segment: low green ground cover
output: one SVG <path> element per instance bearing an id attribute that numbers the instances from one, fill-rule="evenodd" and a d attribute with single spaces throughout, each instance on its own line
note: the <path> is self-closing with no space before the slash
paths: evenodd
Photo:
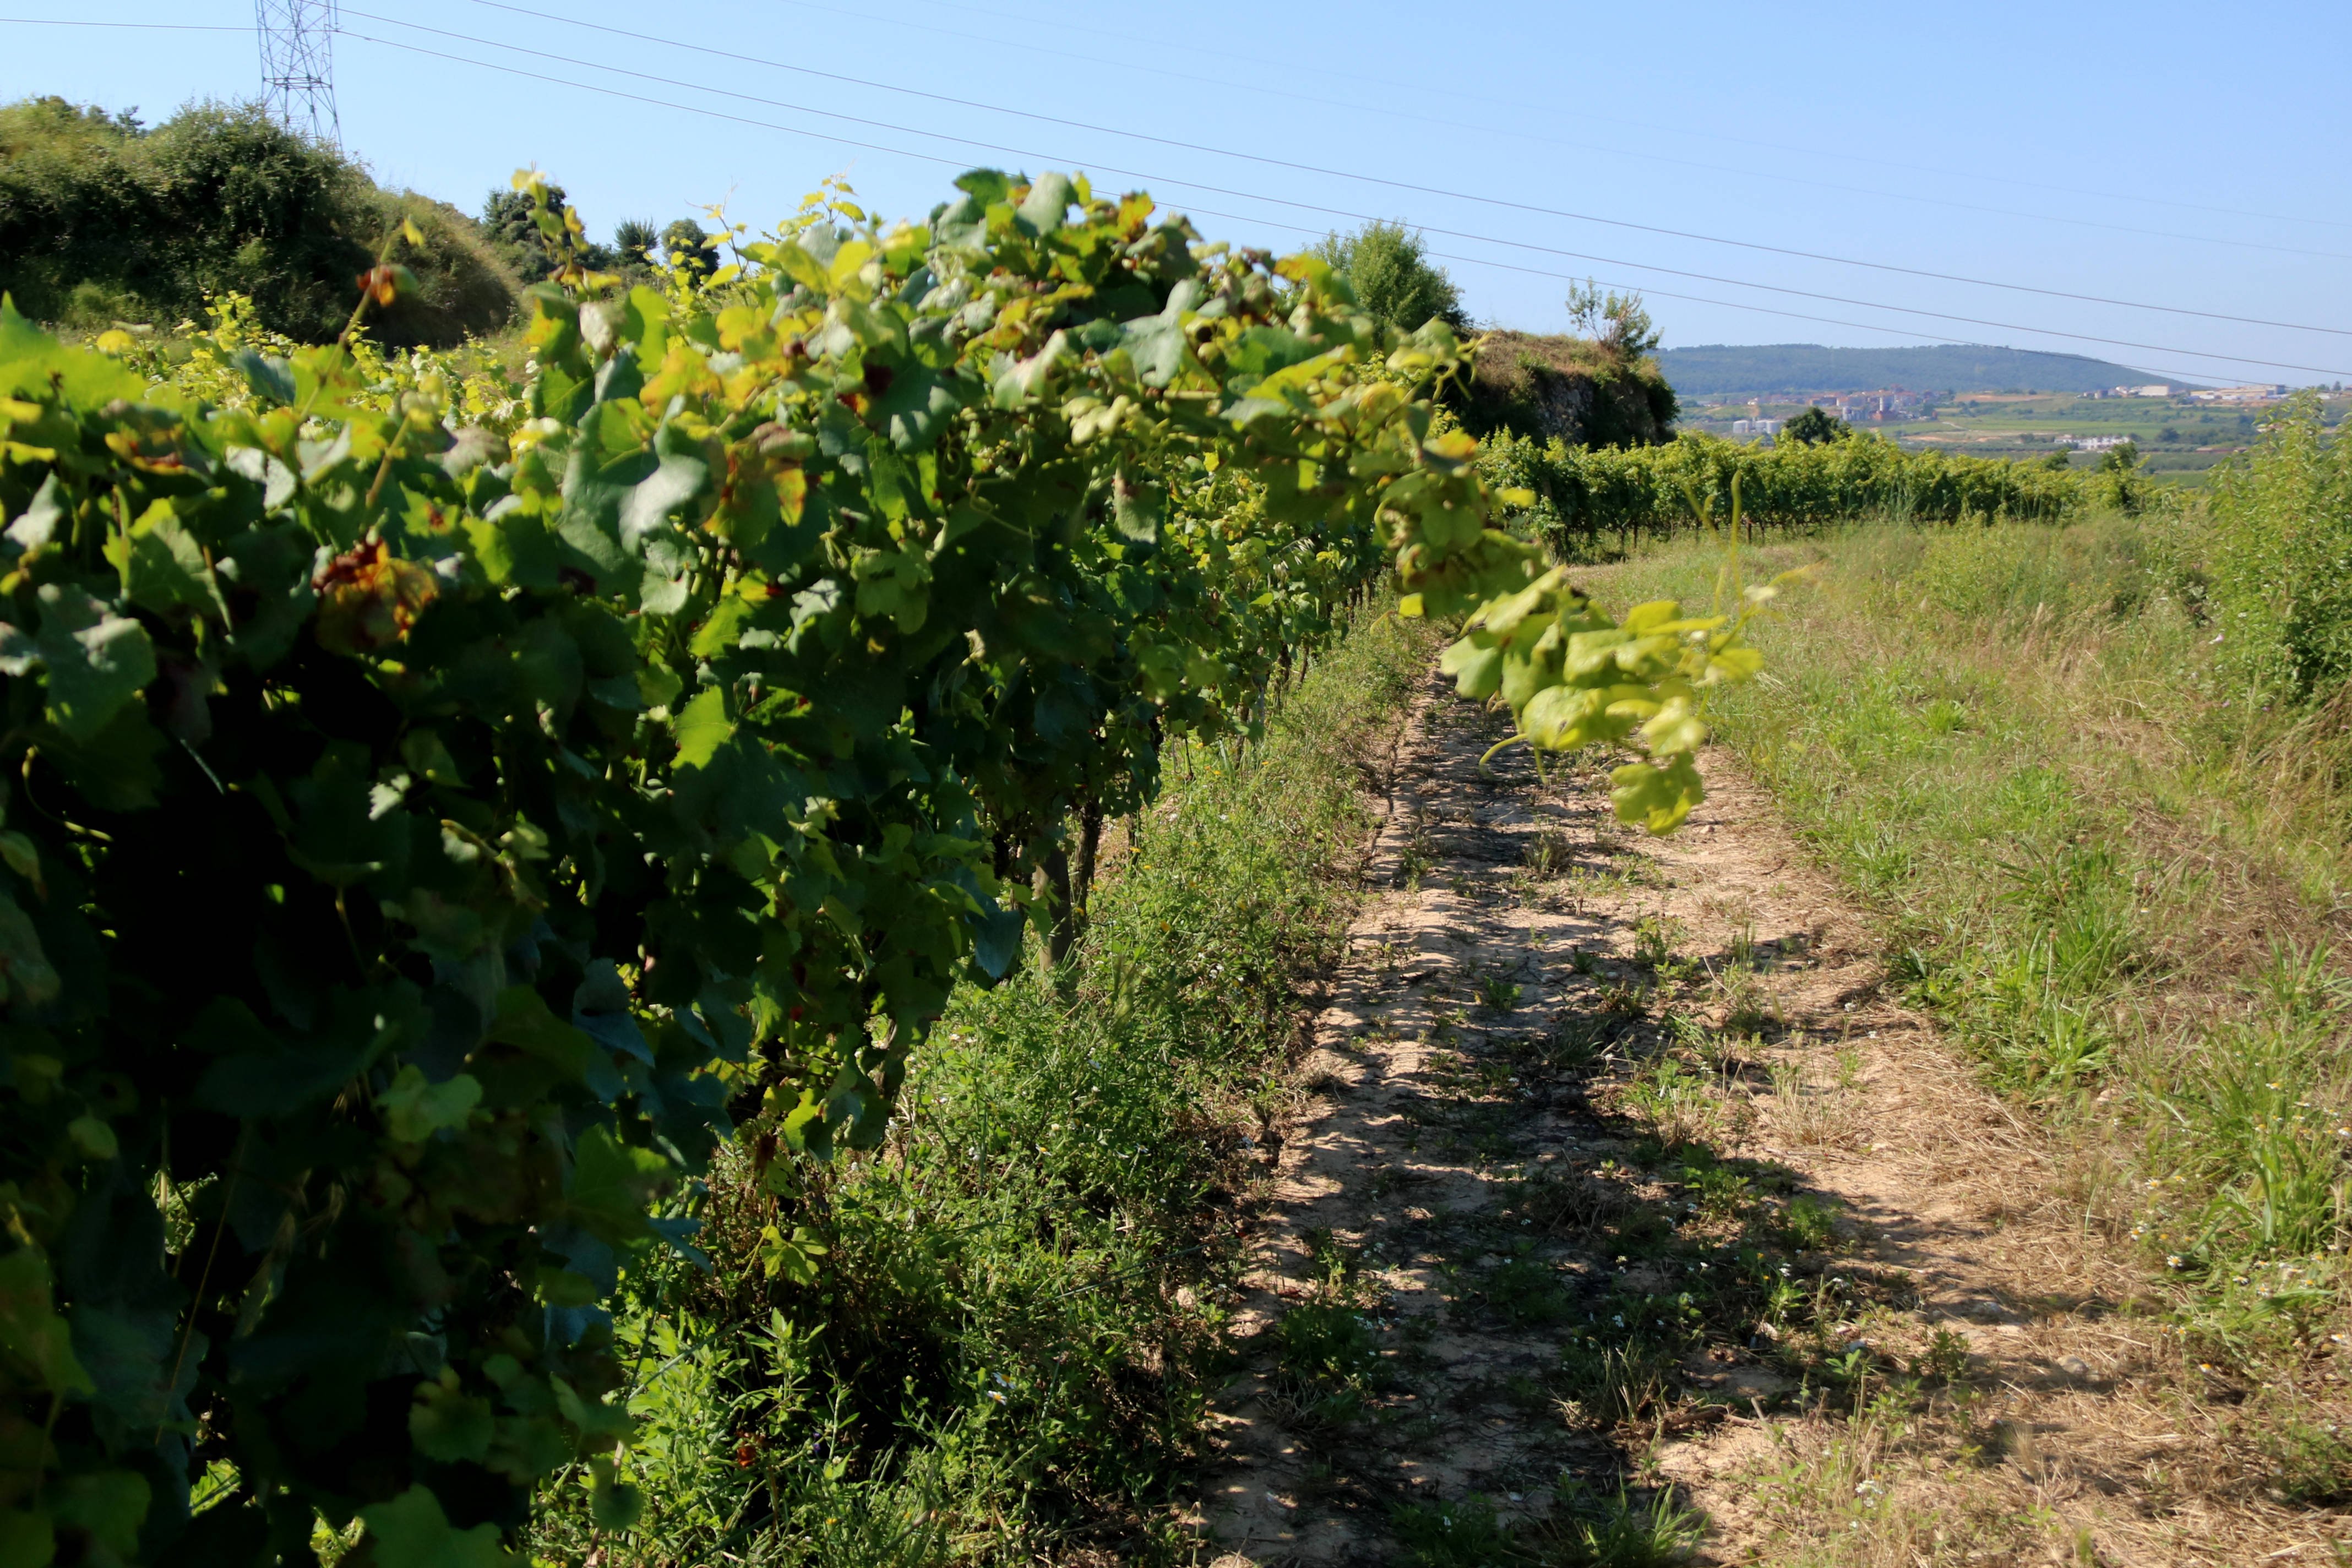
<path id="1" fill-rule="evenodd" d="M 934 1050 L 909 1074 L 903 1117 L 882 1149 L 823 1163 L 760 1146 L 735 1152 L 695 1199 L 712 1267 L 677 1264 L 633 1281 L 616 1331 L 632 1352 L 639 1436 L 628 1459 L 647 1506 L 635 1530 L 593 1539 L 585 1487 L 572 1481 L 539 1551 L 568 1561 L 596 1548 L 611 1564 L 731 1560 L 762 1563 L 1016 1563 L 1094 1542 L 1127 1554 L 1180 1550 L 1170 1521 L 1217 1357 L 1223 1289 L 1240 1251 L 1228 1210 L 1298 1034 L 1298 988 L 1334 959 L 1356 899 L 1349 871 L 1367 824 L 1360 789 L 1385 756 L 1406 697 L 1433 648 L 1419 626 L 1386 618 L 1359 630 L 1282 702 L 1264 744 L 1240 758 L 1198 749 L 1138 824 L 1095 899 L 1091 928 L 1065 968 L 956 994 Z"/>

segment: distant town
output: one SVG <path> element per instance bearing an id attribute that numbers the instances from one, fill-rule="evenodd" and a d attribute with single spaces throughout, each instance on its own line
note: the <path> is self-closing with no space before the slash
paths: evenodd
<path id="1" fill-rule="evenodd" d="M 2161 382 L 2123 384 L 2078 391 L 1918 391 L 1905 387 L 1773 395 L 1697 396 L 1685 401 L 1683 426 L 1743 441 L 1775 444 L 1789 418 L 1815 408 L 1857 428 L 1875 430 L 1905 446 L 2015 458 L 2068 454 L 2085 463 L 2128 445 L 2147 468 L 2189 483 L 2201 483 L 2207 471 L 2252 442 L 2293 389 L 2276 383 L 2210 387 Z M 2325 416 L 2332 422 L 2350 407 L 2339 388 L 2321 387 Z"/>
<path id="2" fill-rule="evenodd" d="M 1916 392 L 1895 387 L 1870 391 L 1819 394 L 1801 400 L 1801 405 L 1822 409 L 1851 425 L 1896 423 L 1931 419 L 1943 403 L 1969 401 L 1991 395 Z M 2254 405 L 2282 402 L 2291 390 L 2281 383 L 2208 388 L 2160 383 L 2117 386 L 2073 395 L 2086 401 L 2121 398 L 2184 399 L 2193 403 Z M 1764 399 L 1753 396 L 1746 402 L 1748 416 L 1732 420 L 1729 433 L 1735 437 L 1768 437 L 1776 436 L 1786 418 L 1764 416 Z M 2105 450 L 2124 439 L 2093 437 L 2075 443 L 2086 450 Z M 1774 406 L 1787 405 L 1774 399 Z"/>

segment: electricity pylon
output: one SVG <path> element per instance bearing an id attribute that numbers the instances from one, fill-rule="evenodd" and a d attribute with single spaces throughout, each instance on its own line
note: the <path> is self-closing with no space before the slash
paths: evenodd
<path id="1" fill-rule="evenodd" d="M 337 23 L 335 0 L 256 0 L 265 101 L 280 123 L 339 148 L 340 128 L 332 76 L 332 37 Z"/>

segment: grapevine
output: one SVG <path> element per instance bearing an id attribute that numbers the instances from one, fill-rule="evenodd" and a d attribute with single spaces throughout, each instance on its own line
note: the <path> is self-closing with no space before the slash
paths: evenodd
<path id="1" fill-rule="evenodd" d="M 877 225 L 839 201 L 705 275 L 622 293 L 580 264 L 579 220 L 525 175 L 558 277 L 528 292 L 528 383 L 463 384 L 430 361 L 236 341 L 232 321 L 184 384 L 154 379 L 137 344 L 67 348 L 0 305 L 0 1081 L 9 1249 L 0 1259 L 0 1556 L 12 1563 L 307 1561 L 314 1522 L 363 1526 L 362 1559 L 390 1568 L 501 1561 L 538 1485 L 570 1466 L 592 1477 L 598 1521 L 625 1526 L 639 1502 L 614 1467 L 628 1432 L 604 1300 L 633 1262 L 694 1239 L 655 1210 L 730 1135 L 815 1157 L 877 1142 L 906 1067 L 956 984 L 1006 974 L 1032 929 L 1068 931 L 1095 827 L 1147 798 L 1171 744 L 1250 736 L 1270 686 L 1385 574 L 1407 614 L 1465 619 L 1450 664 L 1474 694 L 1503 696 L 1534 744 L 1644 746 L 1619 810 L 1665 831 L 1695 805 L 1702 689 L 1755 668 L 1737 626 L 1649 605 L 1612 622 L 1500 527 L 1475 441 L 1437 419 L 1427 394 L 1466 352 L 1442 322 L 1403 334 L 1369 319 L 1319 261 L 1209 247 L 1144 197 L 977 171 L 923 224 Z M 237 1489 L 191 1515 L 191 1484 L 210 1472 Z"/>

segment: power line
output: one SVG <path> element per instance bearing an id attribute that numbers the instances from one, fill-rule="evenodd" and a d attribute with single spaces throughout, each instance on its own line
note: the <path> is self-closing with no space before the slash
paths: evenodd
<path id="1" fill-rule="evenodd" d="M 1767 171 L 1748 170 L 1706 161 L 1473 124 L 1446 119 L 1266 89 L 1252 89 L 1324 106 L 1363 110 L 1483 135 L 1506 134 L 1531 142 L 1732 174 L 1745 180 L 1763 179 L 1804 187 L 1953 208 L 1957 210 L 2192 243 L 2336 260 L 2352 260 L 2352 254 L 2236 238 L 2177 233 L 2070 216 L 2026 212 L 1909 192 L 1889 192 Z M 471 0 L 486 7 L 730 60 L 945 103 L 990 110 L 1040 121 L 1151 141 L 1165 139 L 948 95 L 643 33 L 495 0 Z M 1218 79 L 1188 77 L 1183 79 L 1214 81 Z M 1191 143 L 1171 142 L 1190 149 Z"/>
<path id="2" fill-rule="evenodd" d="M 1922 309 L 1789 289 L 1732 278 L 1690 272 L 1643 262 L 1591 255 L 1496 237 L 1421 226 L 1425 232 L 1553 254 L 1573 258 L 1717 282 L 1872 309 L 1918 315 L 2035 335 L 2056 336 L 2127 349 L 2139 349 L 2328 375 L 2352 374 L 2326 367 L 2316 367 L 2162 345 L 2156 345 L 2022 324 L 1958 316 Z M 474 59 L 339 29 L 356 40 L 572 88 L 781 132 L 953 167 L 961 162 L 905 149 L 759 121 L 691 105 L 681 104 Z M 1641 289 L 1657 297 L 1885 333 L 1892 336 L 1913 335 L 1952 343 L 1968 343 L 1966 340 L 1911 328 L 1899 329 L 1875 323 L 1858 322 L 1743 302 L 1684 294 L 1643 284 L 1612 282 L 1609 286 Z M 1354 221 L 1370 221 L 1371 216 L 1252 193 L 1167 179 L 1139 172 L 1113 168 L 1108 172 L 1254 200 L 1266 201 Z M 255 29 L 216 25 L 118 23 L 37 18 L 0 17 L 0 23 L 44 26 L 87 26 L 182 31 L 248 32 Z M 604 69 L 679 86 L 696 85 L 540 51 L 427 27 L 421 29 L 496 47 L 503 47 L 595 69 Z M 1575 280 L 1576 275 L 1503 262 L 1489 258 L 1433 252 L 1439 258 L 1534 275 Z M 933 132 L 913 132 L 917 134 L 1023 157 L 1048 158 L 1052 155 Z M 863 124 L 881 123 L 745 94 L 723 93 L 728 96 Z M 1205 216 L 1226 217 L 1234 221 L 1268 223 L 1300 233 L 1315 232 L 1306 226 L 1262 217 L 1251 217 L 1195 208 Z M 2187 379 L 2184 374 L 2126 365 L 2126 369 L 2143 369 L 2147 374 L 2170 375 Z M 348 14 L 414 26 L 418 26 L 353 10 Z M 501 6 L 518 11 L 521 7 Z"/>
<path id="3" fill-rule="evenodd" d="M 1507 135 L 1536 143 L 1664 163 L 1808 187 L 2020 218 L 2179 240 L 2183 242 L 2251 248 L 2329 259 L 2347 259 L 2345 253 L 2313 250 L 2212 236 L 2183 234 L 2053 214 L 2032 213 L 1905 192 L 1856 186 L 1620 147 L 1544 136 L 1517 129 L 1474 123 L 1414 113 L 1391 107 L 1323 98 L 1222 78 L 1168 71 L 1136 62 L 1055 50 L 1041 50 L 1034 42 L 1023 41 L 1021 48 L 1131 71 L 1141 70 L 1185 80 L 1488 135 Z M 2239 209 L 2129 193 L 2106 192 L 2026 180 L 1977 171 L 1958 171 L 1848 153 L 1845 160 L 1901 171 L 1976 180 L 2055 194 L 2127 202 L 2221 216 L 2351 228 L 2352 224 L 2312 216 Z M 0 24 L 150 30 L 250 32 L 252 28 L 217 25 L 111 22 L 0 16 Z M 804 9 L 988 43 L 1003 44 L 1005 39 L 798 0 L 782 0 Z M 1728 139 L 1760 148 L 1780 152 L 1809 151 L 1793 145 L 1736 136 Z M 543 13 L 523 13 L 586 26 L 598 26 Z M 1671 127 L 1636 124 L 1635 128 L 1671 132 Z M 731 58 L 746 58 L 723 50 L 703 50 Z M 702 47 L 665 39 L 655 40 L 687 48 Z M 779 62 L 753 61 L 781 68 L 798 69 Z M 629 37 L 646 37 L 619 29 L 605 28 Z M 885 84 L 885 90 L 915 91 Z"/>
<path id="4" fill-rule="evenodd" d="M 1509 134 L 1549 144 L 1574 147 L 1584 145 L 1491 126 L 1471 124 L 1413 113 L 1391 107 L 1323 98 L 1265 85 L 1261 82 L 1236 82 L 1227 79 L 1175 71 L 1129 59 L 1115 59 L 1041 47 L 1031 39 L 1009 40 L 998 36 L 968 32 L 910 20 L 876 11 L 862 11 L 805 0 L 781 0 L 800 9 L 845 16 L 866 23 L 879 22 L 904 28 L 1000 46 L 1016 47 L 1025 53 L 1046 54 L 1075 60 L 1238 89 L 1320 105 L 1476 132 L 1481 134 Z M 1975 171 L 1948 169 L 1847 152 L 1842 154 L 1847 161 L 1911 173 L 1974 180 L 2056 194 L 2138 204 L 2223 216 L 2340 228 L 2352 227 L 2352 223 L 2298 214 L 2267 213 L 2136 194 L 2093 190 Z M 1444 88 L 1441 83 L 1402 82 L 1323 70 L 1315 73 L 1387 87 L 1402 93 L 1436 93 L 1477 101 L 1488 100 Z M 1731 134 L 1725 139 L 1780 153 L 1817 153 L 1820 149 Z M 1171 47 L 1168 40 L 1122 34 L 1101 28 L 1085 28 L 1105 37 L 1121 38 L 1160 49 Z M 1633 121 L 1633 128 L 1669 134 L 1680 133 L 1677 127 Z M 994 19 L 995 14 L 976 5 L 950 5 Z M 1056 18 L 1052 26 L 1081 26 Z M 1641 157 L 1654 155 L 1630 152 L 1624 155 Z M 948 0 L 933 0 L 934 4 L 948 5 Z M 1698 167 L 1722 167 L 1700 163 Z"/>
<path id="5" fill-rule="evenodd" d="M 1657 264 L 1580 252 L 1503 237 L 1416 225 L 1417 231 L 1497 245 L 1609 266 L 1631 268 L 1680 278 L 1777 293 L 1792 297 L 1925 317 L 1930 319 L 2005 331 L 2053 336 L 2127 349 L 2203 357 L 2236 363 L 2336 374 L 2333 370 L 2174 346 L 2154 344 L 2070 331 L 1978 318 L 1928 309 L 1843 296 L 1674 268 Z M 1670 295 L 1654 289 L 1663 297 L 1694 298 Z"/>
<path id="6" fill-rule="evenodd" d="M 2352 329 L 2317 326 L 2099 296 L 1947 273 L 1601 216 L 1469 192 L 1453 190 L 1030 111 L 715 49 L 593 24 L 577 24 L 646 42 L 661 43 L 753 64 L 806 74 L 872 89 L 891 91 L 1101 134 L 1115 135 L 1190 152 L 1244 161 L 1322 177 L 1346 179 L 1424 195 L 1464 200 L 1500 208 L 1822 262 L 2066 300 L 2252 325 L 2352 337 Z M 596 68 L 594 63 L 354 9 L 349 14 L 437 35 Z M 885 122 L 742 94 L 723 95 L 879 127 Z M 476 1 L 551 22 L 570 19 L 492 0 Z M 723 90 L 634 71 L 619 72 L 707 91 Z M 991 144 L 950 137 L 975 146 Z"/>
<path id="7" fill-rule="evenodd" d="M 1926 338 L 1938 342 L 1970 347 L 1993 347 L 1967 340 L 1906 327 L 1900 328 L 1766 307 L 1747 302 L 1684 294 L 1622 280 L 1580 278 L 1576 274 L 1530 267 L 1478 257 L 1431 250 L 1423 254 L 1437 259 L 1570 281 L 1594 283 L 1603 287 L 1631 290 L 1645 298 L 1661 298 L 1878 332 L 1895 337 Z M 1194 206 L 1186 209 L 1192 214 L 1239 222 L 1262 224 L 1310 235 L 1318 232 L 1309 226 Z M 2179 381 L 2212 380 L 2211 373 L 2186 373 L 2113 362 L 2087 362 L 2116 363 L 2119 368 Z M 2086 359 L 2083 355 L 2053 355 Z M 2012 351 L 2043 353 L 2050 351 Z"/>
<path id="8" fill-rule="evenodd" d="M 1572 258 L 1599 260 L 1606 265 L 1625 266 L 1728 283 L 1732 285 L 1801 295 L 1832 302 L 1926 316 L 2008 331 L 2053 336 L 2117 347 L 2333 376 L 2352 375 L 2352 372 L 2311 365 L 2139 342 L 1990 320 L 1962 317 L 1922 309 L 1785 289 L 1778 286 L 1702 274 L 1688 274 L 1676 269 L 1612 258 L 1590 257 L 1578 253 L 1495 237 L 1426 226 L 1423 231 L 1559 255 Z M 884 122 L 748 94 L 710 88 L 698 84 L 540 50 L 411 24 L 399 24 L 394 19 L 347 8 L 346 14 L 416 27 L 424 31 L 559 62 L 778 108 L 864 126 L 902 130 L 915 135 L 1020 158 L 1040 159 L 1049 163 L 1076 161 L 1059 159 L 1056 155 L 944 133 L 886 126 Z M 861 148 L 952 166 L 961 162 L 885 144 L 751 119 L 698 106 L 676 102 L 547 75 L 346 30 L 344 35 L 362 41 L 434 58 L 629 100 Z M 1244 191 L 1156 175 L 1150 173 L 1096 163 L 1096 169 L 1161 184 L 1171 184 L 1247 200 L 1268 202 L 1350 221 L 1377 221 L 1375 216 Z"/>
<path id="9" fill-rule="evenodd" d="M 113 22 L 44 18 L 0 17 L 0 23 L 15 25 L 142 30 L 196 31 L 248 34 L 256 33 L 257 27 L 250 26 Z"/>

